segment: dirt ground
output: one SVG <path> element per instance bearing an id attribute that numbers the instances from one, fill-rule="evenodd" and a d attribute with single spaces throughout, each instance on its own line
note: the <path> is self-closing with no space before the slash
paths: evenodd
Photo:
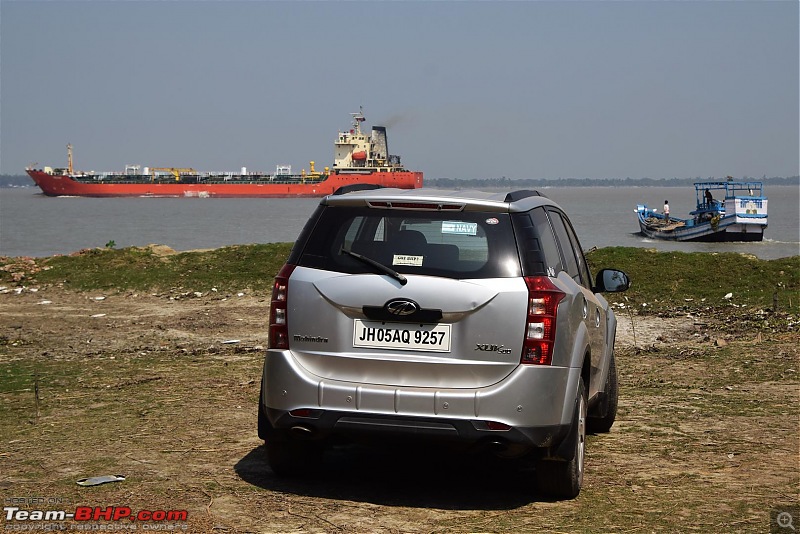
<path id="1" fill-rule="evenodd" d="M 277 479 L 267 467 L 256 431 L 256 408 L 269 302 L 268 294 L 176 291 L 163 293 L 77 293 L 54 287 L 18 289 L 0 287 L 0 495 L 4 500 L 3 529 L 19 531 L 41 523 L 9 518 L 7 508 L 74 511 L 79 507 L 129 507 L 133 510 L 188 511 L 186 520 L 113 522 L 104 518 L 82 523 L 57 523 L 66 528 L 176 530 L 195 532 L 567 532 L 767 531 L 777 511 L 797 511 L 800 468 L 800 391 L 797 324 L 749 321 L 741 330 L 722 317 L 675 314 L 665 317 L 639 317 L 618 309 L 617 354 L 621 388 L 619 417 L 611 433 L 590 437 L 583 493 L 574 501 L 552 502 L 537 494 L 531 473 L 512 464 L 433 450 L 379 450 L 351 447 L 330 451 L 319 475 L 299 480 Z M 123 474 L 126 480 L 93 487 L 77 486 L 79 478 Z"/>

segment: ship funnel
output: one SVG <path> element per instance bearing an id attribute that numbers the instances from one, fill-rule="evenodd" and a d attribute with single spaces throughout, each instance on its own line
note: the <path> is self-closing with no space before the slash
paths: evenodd
<path id="1" fill-rule="evenodd" d="M 386 128 L 382 126 L 372 126 L 371 145 L 372 145 L 371 158 L 386 162 L 388 158 L 388 145 L 386 132 Z"/>

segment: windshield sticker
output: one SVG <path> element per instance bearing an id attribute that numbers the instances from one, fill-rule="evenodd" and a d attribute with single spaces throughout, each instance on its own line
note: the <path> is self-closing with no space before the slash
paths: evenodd
<path id="1" fill-rule="evenodd" d="M 485 221 L 485 222 L 490 225 L 494 225 L 499 224 L 499 219 L 495 218 L 490 218 Z"/>
<path id="2" fill-rule="evenodd" d="M 451 234 L 470 235 L 474 236 L 477 235 L 477 223 L 458 221 L 442 221 L 441 234 Z"/>
<path id="3" fill-rule="evenodd" d="M 408 266 L 421 267 L 423 264 L 423 256 L 407 255 L 394 254 L 392 263 L 393 265 Z"/>

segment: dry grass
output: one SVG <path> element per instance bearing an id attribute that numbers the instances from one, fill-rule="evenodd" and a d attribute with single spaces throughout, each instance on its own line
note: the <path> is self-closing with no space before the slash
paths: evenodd
<path id="1" fill-rule="evenodd" d="M 771 509 L 798 502 L 800 386 L 797 333 L 786 327 L 737 335 L 713 322 L 693 335 L 692 319 L 673 337 L 659 318 L 635 317 L 641 332 L 662 330 L 661 339 L 618 346 L 621 392 L 619 420 L 609 434 L 590 437 L 584 490 L 574 501 L 550 502 L 537 493 L 530 472 L 480 457 L 446 454 L 432 450 L 374 450 L 350 448 L 332 450 L 320 475 L 308 480 L 277 480 L 266 466 L 255 430 L 257 397 L 265 332 L 267 297 L 264 293 L 214 293 L 180 298 L 121 292 L 97 301 L 98 293 L 75 293 L 52 287 L 34 293 L 0 294 L 0 488 L 4 497 L 41 497 L 62 499 L 68 511 L 78 506 L 129 506 L 135 509 L 189 510 L 190 532 L 584 532 L 767 531 Z M 125 474 L 127 481 L 89 488 L 76 486 L 76 479 L 103 474 Z"/>

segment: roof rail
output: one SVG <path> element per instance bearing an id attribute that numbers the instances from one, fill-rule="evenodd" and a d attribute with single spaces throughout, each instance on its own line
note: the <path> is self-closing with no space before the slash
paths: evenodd
<path id="1" fill-rule="evenodd" d="M 546 196 L 535 190 L 518 190 L 508 193 L 505 198 L 503 202 L 512 202 L 535 196 L 545 197 Z"/>
<path id="2" fill-rule="evenodd" d="M 383 188 L 383 186 L 376 184 L 351 184 L 349 185 L 342 186 L 335 190 L 332 194 L 336 196 L 358 191 L 362 191 L 373 190 Z"/>

